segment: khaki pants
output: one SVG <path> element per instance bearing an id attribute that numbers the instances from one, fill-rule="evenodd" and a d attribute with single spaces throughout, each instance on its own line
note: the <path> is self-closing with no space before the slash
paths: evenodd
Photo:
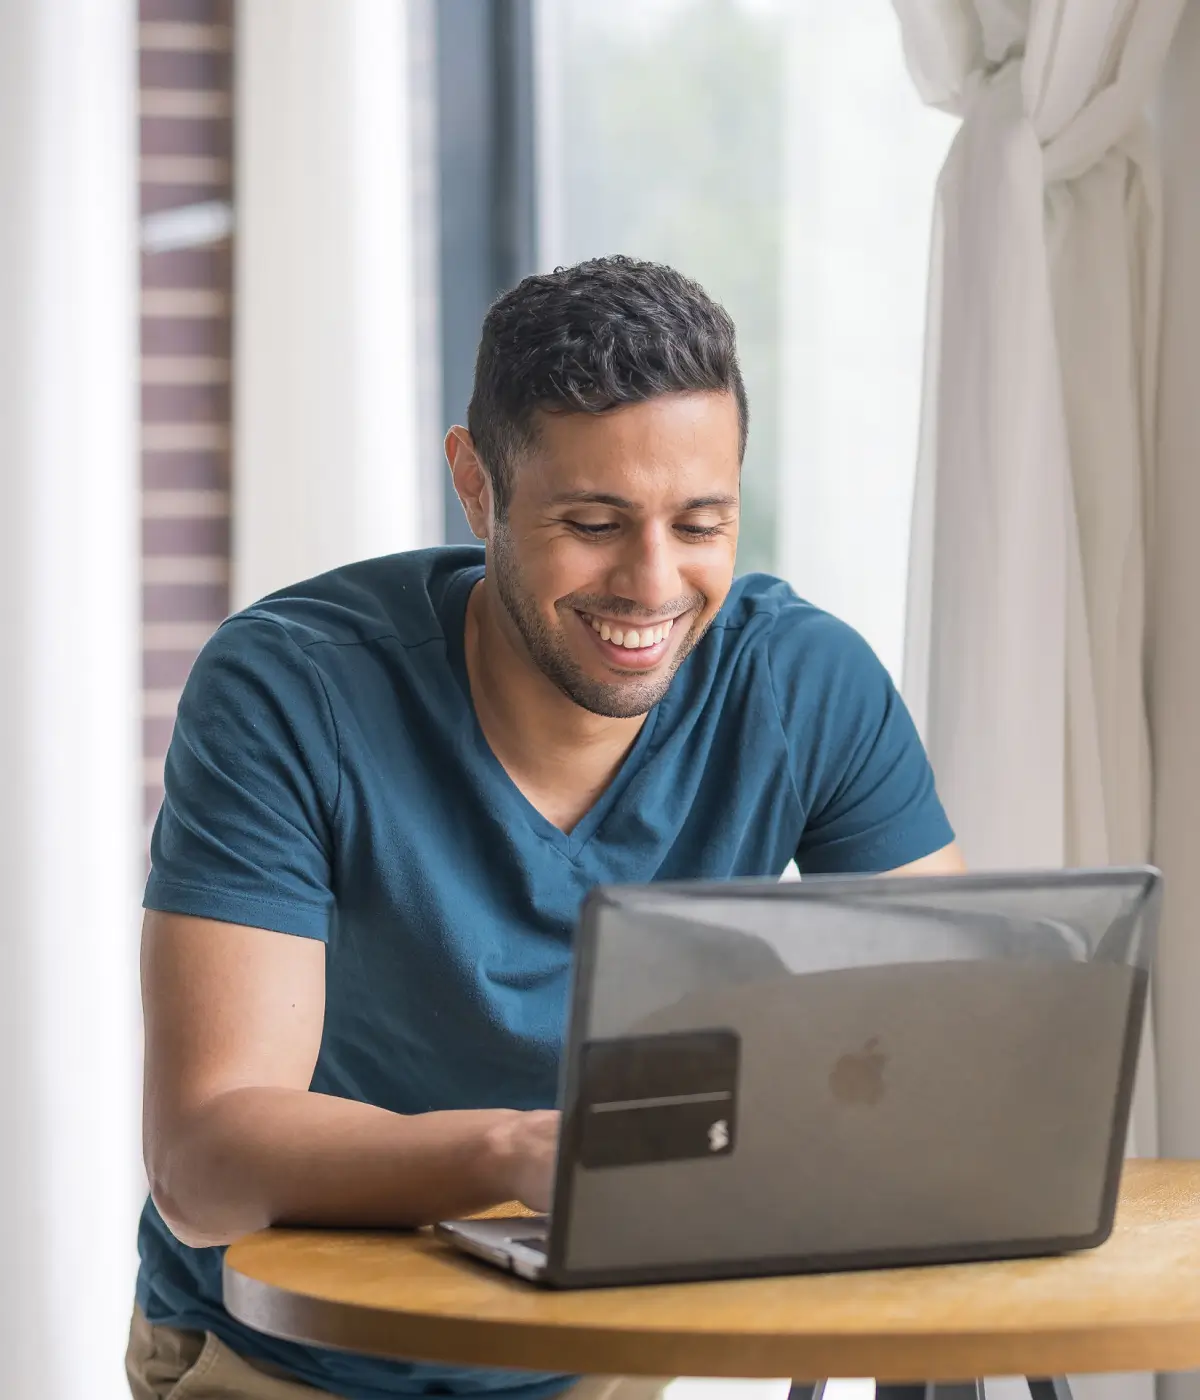
<path id="1" fill-rule="evenodd" d="M 133 1400 L 322 1400 L 328 1393 L 294 1380 L 268 1363 L 244 1359 L 211 1333 L 203 1334 L 150 1323 L 139 1308 L 134 1309 L 125 1366 Z M 586 1377 L 564 1393 L 572 1400 L 656 1400 L 667 1382 L 663 1379 L 630 1377 Z"/>

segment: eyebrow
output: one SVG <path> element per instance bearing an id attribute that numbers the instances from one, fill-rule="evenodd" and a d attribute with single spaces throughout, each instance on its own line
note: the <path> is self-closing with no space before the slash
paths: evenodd
<path id="1" fill-rule="evenodd" d="M 635 511 L 639 508 L 636 503 L 620 496 L 602 492 L 574 491 L 555 494 L 550 499 L 548 504 L 589 504 L 606 505 L 617 509 Z M 726 493 L 691 498 L 676 509 L 687 511 L 716 507 L 733 507 L 738 505 L 738 498 Z"/>

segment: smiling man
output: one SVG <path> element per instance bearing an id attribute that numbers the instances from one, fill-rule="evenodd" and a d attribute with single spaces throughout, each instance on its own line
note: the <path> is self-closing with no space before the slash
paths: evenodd
<path id="1" fill-rule="evenodd" d="M 270 1222 L 413 1226 L 515 1199 L 546 1207 L 557 1135 L 554 1101 L 576 910 L 595 883 L 779 875 L 794 857 L 802 872 L 953 871 L 961 867 L 920 741 L 885 671 L 859 636 L 767 576 L 734 578 L 740 475 L 749 417 L 729 317 L 694 284 L 668 268 L 614 257 L 528 279 L 493 306 L 484 325 L 467 428 L 452 428 L 445 444 L 456 488 L 481 549 L 445 548 L 357 563 L 276 594 L 224 623 L 196 664 L 181 703 L 153 845 L 142 952 L 146 1035 L 145 1152 L 152 1193 L 140 1229 L 141 1266 L 127 1368 L 136 1400 L 164 1397 L 186 1375 L 187 1394 L 293 1400 L 322 1391 L 355 1399 L 488 1392 L 535 1400 L 561 1392 L 649 1394 L 652 1383 L 468 1371 L 358 1357 L 278 1342 L 240 1327 L 221 1307 L 221 1245 Z"/>

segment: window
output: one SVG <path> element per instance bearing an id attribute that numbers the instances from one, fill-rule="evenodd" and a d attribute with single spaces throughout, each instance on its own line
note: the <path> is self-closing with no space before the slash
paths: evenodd
<path id="1" fill-rule="evenodd" d="M 739 569 L 780 572 L 805 596 L 858 626 L 896 676 L 902 657 L 908 530 L 917 429 L 929 226 L 936 177 L 953 124 L 923 107 L 905 69 L 895 17 L 879 0 L 575 0 L 540 0 L 535 13 L 539 265 L 546 267 L 616 251 L 667 262 L 699 280 L 735 317 L 751 407 Z"/>

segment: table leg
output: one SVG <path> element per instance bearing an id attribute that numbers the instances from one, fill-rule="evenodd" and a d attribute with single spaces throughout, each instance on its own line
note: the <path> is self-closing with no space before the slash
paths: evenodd
<path id="1" fill-rule="evenodd" d="M 982 1382 L 972 1381 L 963 1383 L 876 1383 L 875 1400 L 983 1400 Z M 789 1395 L 789 1400 L 823 1400 L 826 1382 L 822 1381 L 813 1384 L 793 1382 Z M 1032 1400 L 1071 1400 L 1069 1393 L 1065 1398 L 1057 1395 L 1034 1396 Z"/>
<path id="2" fill-rule="evenodd" d="M 1028 1378 L 1031 1400 L 1073 1400 L 1072 1394 L 1067 1377 L 1063 1376 L 1050 1378 Z"/>
<path id="3" fill-rule="evenodd" d="M 964 1382 L 930 1382 L 914 1384 L 876 1383 L 876 1400 L 983 1400 L 982 1381 L 971 1380 Z"/>
<path id="4" fill-rule="evenodd" d="M 984 1400 L 985 1393 L 983 1380 L 965 1382 L 891 1383 L 876 1384 L 875 1400 Z M 1031 1400 L 1074 1400 L 1067 1377 L 1028 1378 Z M 826 1381 L 811 1384 L 793 1382 L 788 1400 L 824 1400 Z"/>

